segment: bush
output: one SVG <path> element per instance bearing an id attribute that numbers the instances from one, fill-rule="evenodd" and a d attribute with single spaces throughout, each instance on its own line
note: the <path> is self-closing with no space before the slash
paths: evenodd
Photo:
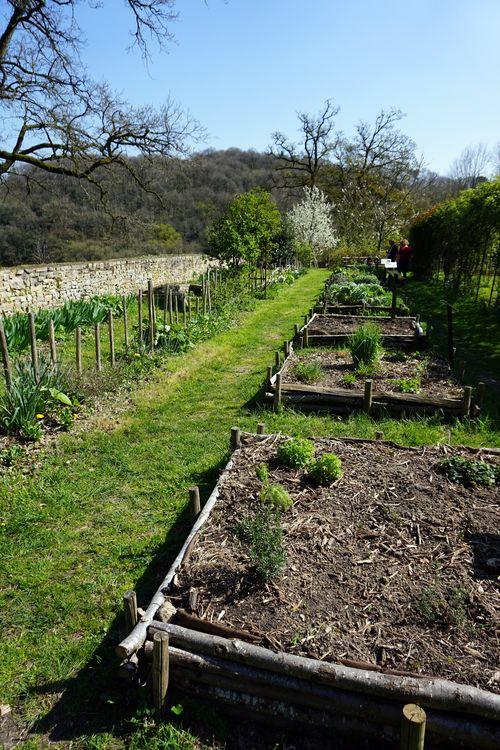
<path id="1" fill-rule="evenodd" d="M 342 464 L 340 459 L 336 454 L 330 453 L 324 455 L 313 461 L 311 463 L 308 468 L 308 472 L 313 479 L 320 484 L 330 484 L 337 479 L 341 477 L 343 473 L 341 469 Z"/>
<path id="2" fill-rule="evenodd" d="M 280 463 L 285 466 L 291 468 L 300 468 L 304 467 L 310 462 L 313 457 L 315 452 L 315 448 L 312 442 L 306 439 L 296 438 L 298 439 L 291 439 L 283 443 L 278 447 L 277 456 Z"/>
<path id="3" fill-rule="evenodd" d="M 438 468 L 450 481 L 462 484 L 467 487 L 482 486 L 492 486 L 500 482 L 500 466 L 495 466 L 486 462 L 482 461 L 468 459 L 460 456 L 454 456 L 442 460 L 438 465 Z"/>
<path id="4" fill-rule="evenodd" d="M 288 492 L 283 487 L 278 484 L 268 484 L 261 492 L 259 498 L 262 503 L 273 507 L 279 510 L 284 510 L 291 506 L 293 502 Z"/>
<path id="5" fill-rule="evenodd" d="M 374 323 L 367 323 L 361 327 L 350 336 L 348 346 L 354 364 L 357 369 L 361 365 L 373 365 L 376 361 L 382 349 L 381 342 L 381 336 L 379 328 Z"/>
<path id="6" fill-rule="evenodd" d="M 284 545 L 283 532 L 279 513 L 268 506 L 260 506 L 253 517 L 249 516 L 244 518 L 238 529 L 242 541 L 248 545 L 250 559 L 262 579 L 267 582 L 283 570 L 286 558 Z"/>
<path id="7" fill-rule="evenodd" d="M 315 383 L 322 377 L 324 370 L 320 363 L 312 362 L 298 362 L 293 368 L 293 374 L 300 382 L 309 383 Z"/>

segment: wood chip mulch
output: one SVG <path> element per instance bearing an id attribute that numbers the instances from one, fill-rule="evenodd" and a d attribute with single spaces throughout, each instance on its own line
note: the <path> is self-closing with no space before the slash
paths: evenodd
<path id="1" fill-rule="evenodd" d="M 207 620 L 262 634 L 261 644 L 275 649 L 331 661 L 350 659 L 382 667 L 434 675 L 500 692 L 500 505 L 499 486 L 470 488 L 448 481 L 436 466 L 445 456 L 458 454 L 478 458 L 474 450 L 442 446 L 408 449 L 381 442 L 353 442 L 331 439 L 315 439 L 316 455 L 334 451 L 341 459 L 344 475 L 330 487 L 317 487 L 302 470 L 289 470 L 277 464 L 276 449 L 283 436 L 267 436 L 264 440 L 246 436 L 244 447 L 235 454 L 233 466 L 221 479 L 220 496 L 190 556 L 177 575 L 171 597 L 176 606 L 187 608 L 190 587 L 198 589 L 197 614 Z M 286 548 L 286 565 L 282 574 L 267 585 L 258 578 L 237 533 L 237 525 L 258 506 L 261 486 L 254 469 L 262 462 L 268 463 L 271 481 L 280 483 L 293 497 L 293 505 L 282 514 Z M 499 454 L 482 456 L 488 462 L 500 464 Z"/>

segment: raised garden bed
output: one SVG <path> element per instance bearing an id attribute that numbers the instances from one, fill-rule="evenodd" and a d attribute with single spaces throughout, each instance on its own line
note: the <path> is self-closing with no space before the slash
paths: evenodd
<path id="1" fill-rule="evenodd" d="M 350 335 L 366 322 L 366 316 L 342 315 L 325 315 L 316 313 L 310 319 L 304 332 L 306 345 L 314 345 L 329 346 L 346 342 Z M 414 317 L 397 317 L 393 318 L 380 316 L 374 321 L 381 331 L 383 343 L 388 346 L 422 348 L 426 343 L 426 337 L 420 324 Z"/>
<path id="2" fill-rule="evenodd" d="M 392 306 L 361 304 L 345 305 L 326 303 L 326 307 L 324 303 L 316 305 L 315 312 L 323 314 L 349 315 L 378 316 L 389 316 L 393 311 Z M 403 305 L 398 305 L 394 310 L 394 314 L 398 317 L 408 315 L 408 308 Z"/>
<path id="3" fill-rule="evenodd" d="M 153 645 L 145 640 L 169 634 L 172 684 L 182 691 L 236 707 L 248 717 L 256 714 L 267 720 L 293 720 L 376 738 L 378 748 L 397 740 L 402 704 L 415 701 L 427 711 L 428 747 L 497 748 L 500 741 L 500 678 L 498 663 L 498 617 L 500 606 L 497 584 L 499 499 L 498 486 L 465 487 L 448 479 L 439 467 L 442 460 L 454 456 L 486 460 L 490 466 L 500 466 L 499 452 L 446 447 L 404 448 L 385 441 L 314 439 L 316 455 L 333 452 L 342 460 L 343 476 L 331 486 L 318 486 L 303 469 L 286 469 L 277 461 L 277 447 L 286 439 L 279 436 L 243 436 L 241 448 L 236 450 L 179 555 L 139 623 L 117 649 L 122 658 L 131 659 L 139 648 L 146 659 Z M 255 470 L 265 462 L 271 480 L 287 490 L 294 503 L 280 515 L 286 555 L 283 572 L 265 584 L 257 574 L 238 527 L 245 518 L 256 514 L 263 485 Z"/>
<path id="4" fill-rule="evenodd" d="M 295 352 L 292 348 L 280 372 L 279 388 L 283 399 L 295 405 L 329 410 L 335 413 L 347 413 L 353 410 L 367 408 L 366 395 L 366 381 L 370 381 L 370 408 L 379 406 L 391 412 L 441 413 L 452 416 L 465 416 L 469 414 L 471 403 L 470 389 L 462 387 L 455 379 L 446 361 L 434 354 L 410 353 L 386 351 L 375 366 L 367 373 L 361 374 L 357 371 L 347 350 L 337 349 L 303 349 Z M 269 399 L 276 397 L 276 376 L 272 377 L 267 390 Z M 314 382 L 303 382 L 309 371 L 303 366 L 316 368 Z"/>

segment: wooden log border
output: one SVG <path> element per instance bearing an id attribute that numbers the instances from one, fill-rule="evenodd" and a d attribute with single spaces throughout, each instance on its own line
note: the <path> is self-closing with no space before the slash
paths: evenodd
<path id="1" fill-rule="evenodd" d="M 137 651 L 151 658 L 155 634 L 168 635 L 171 646 L 169 652 L 172 666 L 171 679 L 173 686 L 190 695 L 220 702 L 237 711 L 253 711 L 256 718 L 272 723 L 276 708 L 283 719 L 329 727 L 353 726 L 360 735 L 375 736 L 372 732 L 387 732 L 394 738 L 398 736 L 403 704 L 410 702 L 426 707 L 428 729 L 443 746 L 494 749 L 500 745 L 500 696 L 488 691 L 426 675 L 384 670 L 374 665 L 353 666 L 322 661 L 271 650 L 255 644 L 255 636 L 248 632 L 248 639 L 240 640 L 244 632 L 221 635 L 203 631 L 196 617 L 178 611 L 180 624 L 155 620 L 158 610 L 167 599 L 173 579 L 199 539 L 200 533 L 219 497 L 219 489 L 233 465 L 235 453 L 242 448 L 237 447 L 162 583 L 137 624 L 116 650 L 127 666 L 135 665 Z M 351 444 L 385 444 L 392 448 L 418 452 L 421 448 L 404 446 L 378 438 L 374 440 L 363 438 L 335 438 L 339 442 Z M 240 442 L 273 440 L 276 436 L 242 433 Z M 456 445 L 476 454 L 500 455 L 500 449 L 470 448 Z"/>

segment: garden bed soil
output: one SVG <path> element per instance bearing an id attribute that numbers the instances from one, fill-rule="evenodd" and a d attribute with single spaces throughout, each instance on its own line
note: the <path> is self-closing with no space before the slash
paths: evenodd
<path id="1" fill-rule="evenodd" d="M 284 438 L 276 436 L 259 437 L 245 437 L 242 449 L 235 453 L 231 469 L 221 478 L 219 499 L 190 554 L 175 578 L 171 594 L 174 605 L 188 609 L 190 588 L 198 590 L 195 614 L 209 621 L 252 632 L 262 646 L 333 662 L 355 660 L 376 669 L 395 669 L 443 677 L 500 693 L 500 598 L 497 567 L 500 554 L 498 486 L 469 488 L 451 482 L 440 473 L 436 465 L 447 455 L 478 456 L 472 449 L 446 447 L 401 448 L 385 442 L 315 439 L 316 455 L 334 451 L 341 459 L 344 475 L 330 487 L 319 487 L 309 480 L 303 470 L 284 469 L 276 461 L 276 448 Z M 261 485 L 254 471 L 261 462 L 268 462 L 271 481 L 280 483 L 293 497 L 293 505 L 282 514 L 287 563 L 282 574 L 266 585 L 256 576 L 237 531 L 238 524 L 257 507 Z M 484 456 L 486 460 L 500 465 L 499 454 Z"/>
<path id="2" fill-rule="evenodd" d="M 328 388 L 344 388 L 355 391 L 362 391 L 367 378 L 371 378 L 375 392 L 402 392 L 401 385 L 393 381 L 400 380 L 409 380 L 420 377 L 420 388 L 413 392 L 427 397 L 438 398 L 461 398 L 463 389 L 455 379 L 446 360 L 436 355 L 407 354 L 401 362 L 401 355 L 391 352 L 385 352 L 372 372 L 367 375 L 357 375 L 349 353 L 341 349 L 317 349 L 309 351 L 304 350 L 293 353 L 286 361 L 282 374 L 282 383 L 303 384 L 295 375 L 294 368 L 299 362 L 316 363 L 321 366 L 323 371 L 321 377 L 310 385 Z M 345 376 L 357 377 L 354 382 L 344 381 Z"/>
<path id="3" fill-rule="evenodd" d="M 322 335 L 350 334 L 357 330 L 360 326 L 368 322 L 365 316 L 321 315 L 315 316 L 308 327 L 308 333 L 313 336 Z M 407 336 L 415 334 L 415 319 L 403 317 L 393 319 L 382 317 L 380 318 L 369 318 L 370 322 L 374 322 L 380 330 L 382 335 L 398 335 Z"/>

